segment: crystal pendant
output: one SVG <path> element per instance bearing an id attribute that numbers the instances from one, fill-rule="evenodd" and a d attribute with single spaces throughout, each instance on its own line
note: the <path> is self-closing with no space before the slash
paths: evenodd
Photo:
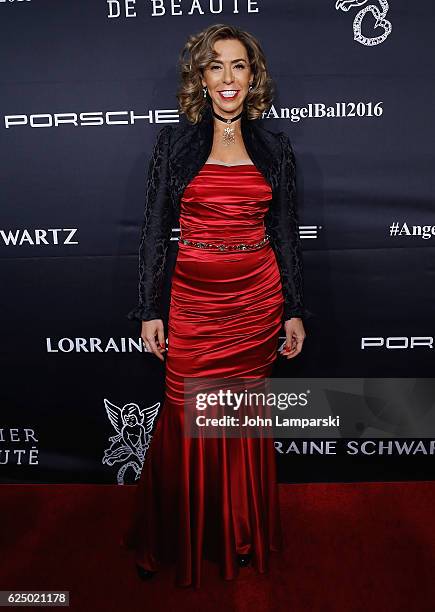
<path id="1" fill-rule="evenodd" d="M 231 144 L 235 142 L 235 132 L 233 127 L 230 127 L 231 121 L 232 120 L 228 120 L 228 126 L 224 128 L 223 133 L 223 145 L 227 145 Z"/>

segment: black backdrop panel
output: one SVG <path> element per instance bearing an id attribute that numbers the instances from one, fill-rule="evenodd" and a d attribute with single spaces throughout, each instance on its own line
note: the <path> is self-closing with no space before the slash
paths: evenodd
<path id="1" fill-rule="evenodd" d="M 200 2 L 203 12 L 190 11 L 192 2 L 182 2 L 182 15 L 170 15 L 171 2 L 164 2 L 165 16 L 152 16 L 152 2 L 137 2 L 130 17 L 120 2 L 34 1 L 0 3 L 2 72 L 0 76 L 1 186 L 0 238 L 2 375 L 0 433 L 0 477 L 3 482 L 132 482 L 141 464 L 137 456 L 119 447 L 110 411 L 139 410 L 161 402 L 164 386 L 164 366 L 155 357 L 142 353 L 139 324 L 125 318 L 137 299 L 137 251 L 143 214 L 146 173 L 154 137 L 162 124 L 178 121 L 176 96 L 178 55 L 188 35 L 214 23 L 231 23 L 251 31 L 262 43 L 276 87 L 274 104 L 263 120 L 268 130 L 288 132 L 296 154 L 300 225 L 304 255 L 306 304 L 315 315 L 306 325 L 307 337 L 303 352 L 296 360 L 277 360 L 273 375 L 284 377 L 431 377 L 434 370 L 434 347 L 412 347 L 412 338 L 434 336 L 435 279 L 433 105 L 435 100 L 432 27 L 435 9 L 429 0 L 411 6 L 403 1 L 375 3 L 393 29 L 376 45 L 369 41 L 383 33 L 383 26 L 373 29 L 374 15 L 369 10 L 362 23 L 363 42 L 353 40 L 353 23 L 363 6 L 337 11 L 334 1 L 265 0 L 250 4 L 239 0 L 236 14 L 233 2 L 222 0 L 222 13 L 211 14 L 209 2 Z M 276 441 L 280 481 L 389 480 L 433 478 L 432 455 L 347 454 L 345 441 L 338 441 L 336 455 L 285 453 Z M 363 338 L 383 338 L 381 347 L 363 348 Z M 402 348 L 390 348 L 390 338 L 406 339 Z M 177 234 L 175 227 L 169 256 L 174 257 Z M 412 231 L 413 226 L 424 229 L 426 238 Z M 166 282 L 163 293 L 167 300 L 170 288 Z"/>

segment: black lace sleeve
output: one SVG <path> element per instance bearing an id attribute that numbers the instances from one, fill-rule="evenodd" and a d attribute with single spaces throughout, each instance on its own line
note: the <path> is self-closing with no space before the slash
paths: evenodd
<path id="1" fill-rule="evenodd" d="M 161 294 L 165 262 L 172 231 L 172 214 L 169 190 L 168 160 L 171 126 L 167 125 L 161 128 L 157 135 L 149 165 L 147 179 L 144 216 L 139 247 L 139 264 L 138 274 L 139 278 L 138 305 L 126 315 L 128 319 L 141 321 L 162 318 L 161 305 Z"/>
<path id="2" fill-rule="evenodd" d="M 282 152 L 279 181 L 276 198 L 270 210 L 269 231 L 280 271 L 284 298 L 284 309 L 283 322 L 293 317 L 299 317 L 303 319 L 310 318 L 313 314 L 304 307 L 303 267 L 302 248 L 299 233 L 299 222 L 297 206 L 296 167 L 295 158 L 289 138 L 284 132 L 280 132 L 278 136 L 281 142 Z"/>

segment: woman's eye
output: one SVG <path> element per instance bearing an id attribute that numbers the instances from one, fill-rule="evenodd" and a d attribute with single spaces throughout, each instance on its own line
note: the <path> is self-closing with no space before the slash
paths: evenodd
<path id="1" fill-rule="evenodd" d="M 235 65 L 235 68 L 243 68 L 241 69 L 245 68 L 245 66 L 244 64 L 239 64 Z M 218 65 L 213 65 L 212 67 L 211 65 L 211 70 L 218 69 L 221 67 Z"/>

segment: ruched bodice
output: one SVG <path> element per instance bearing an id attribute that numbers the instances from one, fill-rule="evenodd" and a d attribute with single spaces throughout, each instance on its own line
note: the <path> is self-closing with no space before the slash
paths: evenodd
<path id="1" fill-rule="evenodd" d="M 198 174 L 186 188 L 181 199 L 180 220 L 181 237 L 191 240 L 212 240 L 230 242 L 254 242 L 264 237 L 264 216 L 267 212 L 272 195 L 271 188 L 259 170 L 253 165 L 240 165 L 228 166 L 221 164 L 208 163 L 203 166 Z"/>

